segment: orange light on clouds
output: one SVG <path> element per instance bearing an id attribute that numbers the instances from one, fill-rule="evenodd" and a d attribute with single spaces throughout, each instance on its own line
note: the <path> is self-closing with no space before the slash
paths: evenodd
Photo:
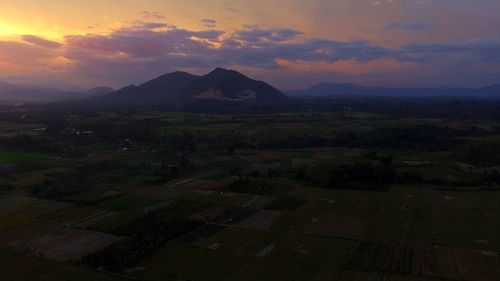
<path id="1" fill-rule="evenodd" d="M 331 63 L 322 61 L 315 62 L 293 61 L 278 59 L 277 63 L 281 66 L 293 71 L 297 71 L 306 72 L 310 71 L 327 72 L 340 72 L 352 75 L 360 75 L 369 73 L 375 70 L 384 71 L 396 71 L 406 69 L 406 70 L 415 68 L 417 65 L 413 63 L 405 62 L 401 62 L 391 59 L 382 59 L 365 62 L 359 62 L 353 59 L 340 61 Z"/>
<path id="2" fill-rule="evenodd" d="M 322 72 L 327 75 L 346 77 L 354 82 L 369 79 L 392 82 L 397 79 L 436 78 L 437 66 L 444 60 L 416 63 L 405 62 L 405 58 L 375 53 L 370 62 L 360 62 L 353 59 L 335 62 L 321 61 L 331 59 L 330 53 L 336 52 L 336 45 L 327 42 L 354 42 L 361 48 L 379 48 L 412 52 L 412 45 L 424 57 L 433 55 L 419 49 L 418 44 L 443 44 L 447 50 L 448 44 L 462 46 L 475 38 L 487 41 L 499 37 L 496 27 L 500 22 L 497 13 L 500 1 L 489 0 L 477 5 L 476 1 L 461 1 L 460 5 L 449 4 L 453 1 L 347 0 L 259 0 L 255 1 L 243 0 L 140 0 L 86 0 L 83 5 L 75 0 L 0 0 L 0 77 L 31 72 L 44 76 L 49 71 L 67 71 L 67 76 L 76 80 L 97 76 L 91 68 L 106 69 L 99 76 L 110 77 L 110 86 L 125 84 L 135 75 L 133 67 L 122 68 L 136 58 L 122 49 L 135 49 L 125 44 L 136 44 L 138 56 L 146 55 L 148 59 L 136 60 L 138 69 L 150 69 L 152 77 L 165 70 L 190 69 L 199 74 L 209 67 L 231 67 L 257 74 L 264 73 L 263 77 L 288 82 L 286 75 L 292 72 Z M 478 44 L 476 52 L 448 52 L 450 61 L 470 66 L 471 62 L 478 62 L 477 57 L 486 57 L 490 47 L 483 48 Z M 133 35 L 134 26 L 159 24 L 159 28 L 149 28 L 149 32 L 161 32 L 173 26 L 177 27 L 179 34 L 158 34 L 158 42 L 142 42 L 140 31 Z M 188 44 L 176 46 L 178 37 L 184 41 L 182 33 L 205 31 L 221 31 L 219 39 L 191 37 Z M 281 40 L 267 36 L 258 37 L 259 31 L 268 34 L 279 30 L 297 31 L 300 35 Z M 340 44 L 341 57 L 366 58 L 355 48 Z M 454 79 L 453 75 L 443 74 L 448 71 L 462 77 L 465 70 L 453 66 L 440 70 L 445 78 Z M 227 59 L 216 48 L 228 46 L 233 57 Z M 252 46 L 254 40 L 262 40 L 262 55 Z M 481 70 L 489 73 L 495 78 L 493 66 L 481 66 Z M 200 58 L 194 49 L 196 44 L 208 54 Z M 71 37 L 85 37 L 80 46 L 71 41 Z M 253 55 L 263 59 L 263 63 L 258 65 L 250 61 Z M 238 38 L 238 33 L 251 32 L 247 41 Z M 284 56 L 292 60 L 279 59 L 282 46 Z M 311 58 L 307 61 L 293 61 L 299 59 Z M 325 44 L 316 44 L 319 38 Z M 274 59 L 281 68 L 275 68 Z M 187 59 L 179 63 L 182 55 Z M 173 55 L 177 55 L 176 59 L 168 60 Z M 436 66 L 424 68 L 424 64 Z M 170 45 L 178 47 L 169 49 Z"/>
<path id="3" fill-rule="evenodd" d="M 14 22 L 0 19 L 0 39 L 10 38 L 15 37 L 21 35 L 34 35 L 38 36 L 52 40 L 60 41 L 64 35 L 62 32 L 58 32 L 58 27 L 56 26 L 48 27 L 40 21 L 38 24 L 20 23 Z"/>

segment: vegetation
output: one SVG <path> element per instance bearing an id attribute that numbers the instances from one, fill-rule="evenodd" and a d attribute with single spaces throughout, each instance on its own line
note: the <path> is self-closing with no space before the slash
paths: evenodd
<path id="1" fill-rule="evenodd" d="M 305 100 L 300 105 L 290 104 L 272 108 L 265 106 L 233 112 L 193 108 L 193 112 L 169 112 L 160 106 L 121 108 L 29 105 L 0 109 L 0 121 L 6 133 L 0 135 L 0 261 L 3 273 L 30 263 L 20 280 L 70 280 L 77 273 L 82 279 L 111 280 L 346 280 L 498 280 L 500 189 L 500 103 L 496 101 L 441 99 L 393 99 L 389 100 L 344 98 L 339 100 Z"/>
<path id="2" fill-rule="evenodd" d="M 128 266 L 138 261 L 144 256 L 169 241 L 183 234 L 193 230 L 201 224 L 196 222 L 178 219 L 166 221 L 161 220 L 156 213 L 151 213 L 141 218 L 128 226 L 129 237 L 97 252 L 82 258 L 81 262 L 88 265 L 104 269 L 108 271 L 119 272 Z"/>

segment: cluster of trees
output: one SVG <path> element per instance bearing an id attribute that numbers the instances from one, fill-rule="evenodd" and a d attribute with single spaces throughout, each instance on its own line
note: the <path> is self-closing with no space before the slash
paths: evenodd
<path id="1" fill-rule="evenodd" d="M 143 175 L 155 175 L 155 171 L 150 165 L 144 164 L 133 165 L 125 162 L 109 160 L 110 161 L 84 162 L 74 167 L 70 171 L 64 172 L 59 172 L 52 174 L 42 183 L 38 185 L 33 189 L 32 193 L 35 197 L 58 199 L 83 192 L 99 184 L 106 184 L 127 183 L 132 176 Z"/>
<path id="2" fill-rule="evenodd" d="M 395 172 L 393 166 L 390 164 L 374 164 L 370 162 L 357 162 L 359 163 L 345 164 L 339 167 L 336 167 L 330 171 L 327 186 L 333 188 L 363 189 L 376 190 L 383 190 L 389 187 L 395 180 Z"/>
<path id="3" fill-rule="evenodd" d="M 459 138 L 463 136 L 463 131 L 453 129 L 447 126 L 425 125 L 418 125 L 409 127 L 385 127 L 377 128 L 371 132 L 361 133 L 357 133 L 350 131 L 337 132 L 334 137 L 331 144 L 333 146 L 341 146 L 357 148 L 376 149 L 396 149 L 407 150 L 430 151 L 445 151 L 463 143 Z"/>
<path id="4" fill-rule="evenodd" d="M 488 189 L 500 187 L 500 172 L 496 169 L 487 169 L 482 173 L 465 173 L 459 177 L 425 177 L 422 172 L 417 169 L 411 169 L 399 167 L 393 164 L 391 157 L 379 157 L 377 161 L 369 160 L 363 160 L 356 162 L 339 165 L 329 166 L 328 163 L 320 163 L 314 167 L 303 166 L 290 171 L 295 178 L 306 183 L 329 188 L 368 190 L 385 190 L 393 184 L 430 185 L 438 187 L 455 189 L 456 188 Z"/>
<path id="5" fill-rule="evenodd" d="M 299 168 L 294 171 L 294 175 L 295 179 L 309 183 L 332 188 L 348 189 L 367 190 L 385 190 L 392 184 L 398 181 L 398 176 L 393 165 L 393 160 L 389 157 L 383 157 L 379 162 L 369 161 L 362 161 L 333 166 L 326 164 L 318 164 L 318 167 L 310 167 L 304 166 Z"/>
<path id="6" fill-rule="evenodd" d="M 127 238 L 88 256 L 83 257 L 79 262 L 86 265 L 112 272 L 120 272 L 128 266 L 138 261 L 153 250 L 162 246 L 167 242 L 176 238 L 186 233 L 190 232 L 203 225 L 203 223 L 184 219 L 174 219 L 166 220 L 157 212 L 151 212 L 135 221 L 127 227 Z"/>
<path id="7" fill-rule="evenodd" d="M 463 144 L 465 142 L 460 138 L 468 136 L 491 135 L 495 133 L 478 130 L 475 126 L 469 129 L 471 130 L 450 128 L 449 126 L 427 125 L 415 125 L 417 126 L 397 127 L 382 127 L 366 132 L 359 132 L 347 130 L 340 130 L 334 131 L 329 134 L 297 133 L 292 132 L 282 133 L 284 132 L 253 134 L 233 133 L 221 134 L 213 134 L 209 136 L 195 135 L 188 139 L 184 138 L 192 147 L 203 145 L 208 145 L 221 150 L 224 146 L 228 149 L 241 148 L 264 149 L 292 149 L 312 147 L 344 147 L 370 149 L 394 149 L 428 151 L 445 151 Z M 176 141 L 172 139 L 168 141 Z"/>
<path id="8" fill-rule="evenodd" d="M 487 170 L 482 173 L 474 174 L 466 174 L 461 177 L 451 179 L 443 178 L 439 178 L 423 179 L 419 182 L 432 185 L 438 188 L 447 189 L 498 189 L 500 186 L 500 175 L 496 169 L 490 169 L 492 170 Z"/>
<path id="9" fill-rule="evenodd" d="M 138 119 L 131 116 L 140 109 L 127 111 L 122 109 L 109 116 L 104 116 L 99 111 L 103 108 L 80 108 L 75 112 L 63 107 L 53 109 L 34 106 L 22 109 L 0 112 L 0 120 L 27 123 L 42 123 L 48 126 L 44 138 L 33 138 L 24 136 L 8 139 L 0 139 L 0 147 L 20 148 L 59 153 L 75 152 L 68 148 L 91 143 L 103 142 L 114 145 L 125 138 L 164 150 L 196 151 L 201 148 L 223 150 L 229 153 L 239 148 L 274 149 L 316 147 L 339 147 L 405 149 L 431 151 L 446 150 L 464 143 L 459 138 L 474 136 L 486 136 L 500 134 L 500 126 L 489 130 L 479 126 L 459 129 L 441 125 L 422 125 L 403 127 L 381 127 L 369 132 L 362 132 L 345 129 L 332 132 L 328 134 L 321 134 L 298 132 L 272 132 L 257 134 L 246 132 L 226 132 L 220 133 L 186 130 L 173 133 L 167 129 L 171 125 L 165 120 L 152 118 Z M 500 102 L 442 100 L 422 99 L 399 99 L 393 100 L 357 98 L 331 101 L 302 101 L 311 110 L 343 111 L 347 108 L 351 110 L 386 114 L 389 118 L 420 117 L 424 118 L 437 117 L 437 112 L 441 117 L 450 119 L 473 118 L 469 116 L 457 116 L 455 112 L 465 112 L 469 115 L 479 108 L 478 113 L 492 112 L 493 108 L 500 109 Z M 64 133 L 68 129 L 75 129 L 81 131 L 92 131 L 93 134 L 84 136 Z M 330 108 L 323 109 L 321 104 L 331 102 Z M 305 110 L 300 106 L 289 110 Z M 489 114 L 479 118 L 490 118 Z M 65 143 L 59 146 L 55 143 Z"/>
<path id="10" fill-rule="evenodd" d="M 303 111 L 306 109 L 319 112 L 324 111 L 342 111 L 347 108 L 353 111 L 379 113 L 395 119 L 402 118 L 446 118 L 456 120 L 474 119 L 477 120 L 500 120 L 500 100 L 496 99 L 486 99 L 441 97 L 443 98 L 432 97 L 340 97 L 335 98 L 321 99 L 303 99 L 301 106 L 289 107 L 291 111 Z"/>
<path id="11" fill-rule="evenodd" d="M 488 166 L 493 165 L 500 165 L 500 141 L 492 141 L 486 142 L 474 142 L 466 144 L 454 155 L 457 159 L 470 163 L 478 165 L 484 165 Z"/>
<path id="12" fill-rule="evenodd" d="M 499 187 L 500 185 L 500 174 L 497 169 L 492 169 L 492 170 L 485 172 L 482 177 L 480 181 L 480 184 L 491 186 Z"/>

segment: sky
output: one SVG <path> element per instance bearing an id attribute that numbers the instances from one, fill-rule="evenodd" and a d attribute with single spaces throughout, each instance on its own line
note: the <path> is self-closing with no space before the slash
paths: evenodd
<path id="1" fill-rule="evenodd" d="M 185 0 L 50 0 L 0 0 L 0 81 L 22 84 L 89 88 L 97 86 L 110 86 L 116 88 L 131 84 L 139 84 L 162 74 L 178 70 L 199 74 L 205 73 L 216 67 L 235 69 L 257 79 L 264 80 L 281 89 L 303 88 L 319 82 L 348 83 L 377 86 L 412 87 L 440 86 L 444 87 L 459 86 L 480 87 L 500 82 L 500 1 L 496 0 Z"/>

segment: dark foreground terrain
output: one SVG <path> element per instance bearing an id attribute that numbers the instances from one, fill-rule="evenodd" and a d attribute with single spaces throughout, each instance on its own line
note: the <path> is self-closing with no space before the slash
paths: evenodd
<path id="1" fill-rule="evenodd" d="M 62 106 L 3 107 L 0 113 L 0 280 L 39 281 L 186 280 L 213 281 L 230 280 L 401 281 L 448 280 L 491 281 L 500 280 L 500 102 L 493 100 L 456 99 L 339 99 L 333 100 L 304 100 L 301 106 L 234 114 L 178 113 L 145 108 L 132 110 L 95 109 L 77 110 Z"/>

